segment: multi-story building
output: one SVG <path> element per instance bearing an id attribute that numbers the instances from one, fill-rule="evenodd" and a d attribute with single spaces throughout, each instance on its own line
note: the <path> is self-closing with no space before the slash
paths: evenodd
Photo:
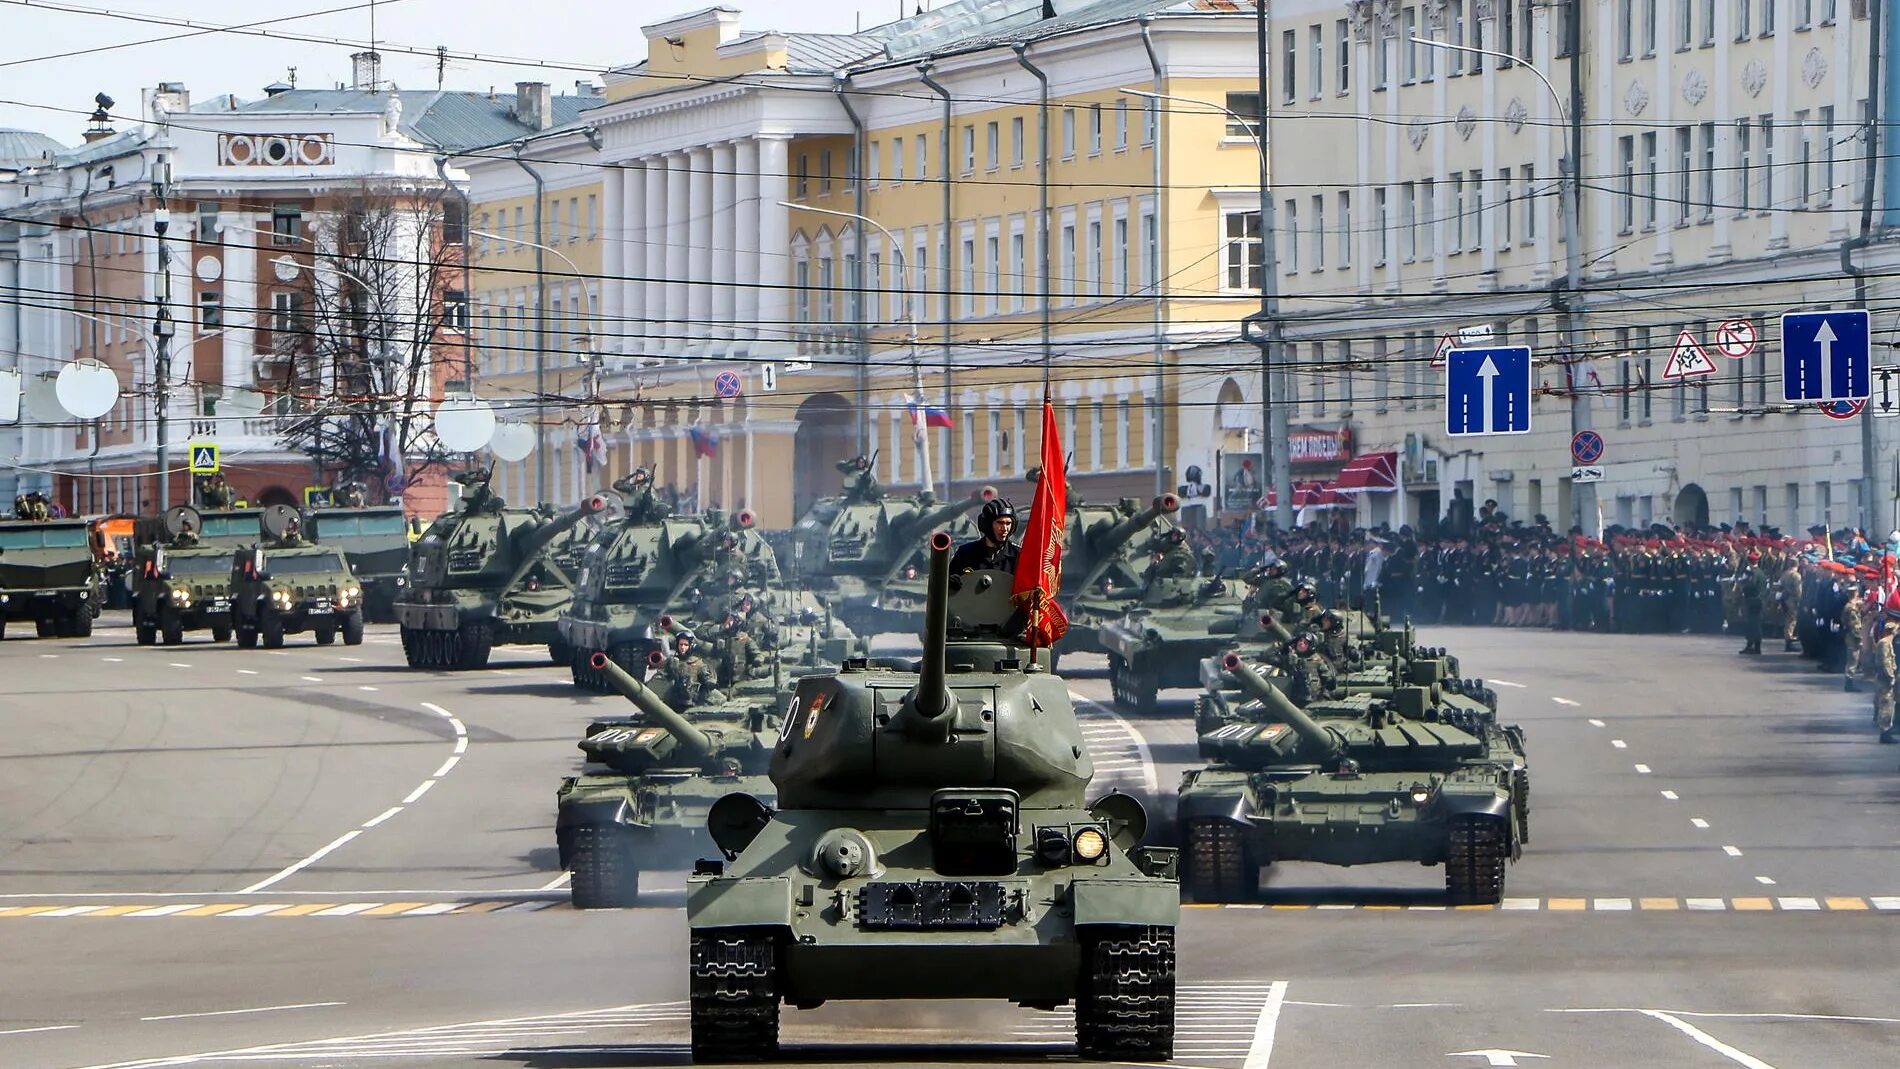
<path id="1" fill-rule="evenodd" d="M 304 486 L 329 484 L 339 469 L 383 466 L 413 474 L 430 441 L 428 415 L 435 400 L 467 380 L 463 175 L 447 168 L 443 154 L 537 131 L 571 119 L 587 100 L 544 96 L 535 108 L 489 93 L 397 90 L 381 78 L 378 56 L 357 55 L 354 86 L 320 90 L 275 84 L 250 101 L 227 94 L 195 101 L 181 82 L 145 92 L 143 120 L 120 132 L 104 100 L 84 143 L 11 173 L 9 228 L 18 257 L 10 291 L 27 390 L 12 475 L 16 490 L 40 489 L 74 512 L 145 512 L 159 504 L 157 454 L 162 432 L 171 502 L 193 500 L 185 463 L 189 442 L 217 443 L 228 483 L 247 501 L 300 502 Z M 78 358 L 112 367 L 121 385 L 118 403 L 98 421 L 75 421 L 49 395 L 53 374 Z M 373 486 L 373 498 L 398 487 L 416 514 L 433 514 L 444 502 L 441 466 L 403 487 Z M 160 335 L 170 329 L 168 390 L 155 381 Z M 169 323 L 161 327 L 155 308 L 168 291 Z M 385 423 L 403 429 L 399 446 L 377 429 Z"/>
<path id="2" fill-rule="evenodd" d="M 1269 134 L 1274 166 L 1277 269 L 1291 370 L 1282 399 L 1304 420 L 1350 424 L 1361 448 L 1397 451 L 1404 494 L 1370 494 L 1367 518 L 1432 522 L 1459 499 L 1495 499 L 1511 517 L 1598 526 L 1571 483 L 1572 383 L 1584 388 L 1575 426 L 1593 425 L 1608 445 L 1595 495 L 1605 524 L 1746 520 L 1798 532 L 1815 522 L 1859 523 L 1863 426 L 1886 424 L 1830 418 L 1815 405 L 1781 405 L 1778 315 L 1791 309 L 1870 306 L 1880 349 L 1894 342 L 1895 245 L 1877 243 L 1854 258 L 1867 277 L 1861 294 L 1843 268 L 1843 246 L 1861 233 L 1864 207 L 1877 227 L 1891 226 L 1894 202 L 1876 187 L 1869 133 L 1873 102 L 1891 90 L 1864 3 L 1832 0 L 1612 0 L 1588 4 L 1493 0 L 1286 0 L 1271 4 Z M 1489 327 L 1492 344 L 1530 345 L 1538 360 L 1532 433 L 1520 437 L 1448 438 L 1435 352 L 1448 334 Z M 1561 167 L 1574 121 L 1581 137 L 1578 331 L 1567 338 Z M 1685 330 L 1711 357 L 1715 374 L 1676 380 L 1664 374 Z M 1761 343 L 1734 360 L 1717 351 L 1717 326 L 1746 320 Z M 1200 396 L 1254 399 L 1256 383 L 1210 373 L 1198 379 Z M 1892 476 L 1878 473 L 1881 532 L 1892 523 Z M 1189 358 L 1227 364 L 1254 350 L 1223 346 Z M 1572 64 L 1577 63 L 1584 108 L 1570 114 Z M 1239 255 L 1257 264 L 1258 244 Z"/>

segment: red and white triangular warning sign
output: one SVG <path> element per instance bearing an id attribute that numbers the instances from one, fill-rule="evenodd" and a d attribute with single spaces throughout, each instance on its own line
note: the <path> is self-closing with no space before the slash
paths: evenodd
<path id="1" fill-rule="evenodd" d="M 1715 374 L 1717 369 L 1712 359 L 1689 330 L 1685 329 L 1680 332 L 1669 360 L 1663 372 L 1663 379 L 1677 379 Z"/>
<path id="2" fill-rule="evenodd" d="M 1446 368 L 1448 354 L 1456 345 L 1453 335 L 1448 333 L 1442 336 L 1429 365 L 1434 368 Z"/>

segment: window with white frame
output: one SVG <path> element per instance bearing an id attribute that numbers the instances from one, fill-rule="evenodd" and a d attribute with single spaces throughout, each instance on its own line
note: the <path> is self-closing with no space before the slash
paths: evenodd
<path id="1" fill-rule="evenodd" d="M 1311 198 L 1311 212 L 1312 256 L 1310 270 L 1316 272 L 1324 271 L 1326 255 L 1326 239 L 1325 218 L 1326 198 L 1324 194 L 1314 194 Z"/>
<path id="2" fill-rule="evenodd" d="M 1126 97 L 1118 97 L 1115 103 L 1115 140 L 1114 144 L 1116 151 L 1126 150 L 1129 144 L 1129 105 Z"/>
<path id="3" fill-rule="evenodd" d="M 1524 218 L 1523 233 L 1523 242 L 1528 244 L 1537 240 L 1539 207 L 1535 187 L 1535 175 L 1534 164 L 1521 164 L 1520 172 Z"/>
<path id="4" fill-rule="evenodd" d="M 976 315 L 978 285 L 976 255 L 976 240 L 974 234 L 966 229 L 960 240 L 962 298 L 960 303 L 963 315 Z"/>
<path id="5" fill-rule="evenodd" d="M 1062 112 L 1061 131 L 1061 153 L 1063 159 L 1074 159 L 1076 152 L 1076 111 L 1072 108 L 1064 108 Z"/>
<path id="6" fill-rule="evenodd" d="M 1335 92 L 1339 95 L 1346 95 L 1351 89 L 1351 65 L 1353 47 L 1350 32 L 1349 19 L 1340 19 L 1335 22 L 1336 75 L 1335 80 Z"/>
<path id="7" fill-rule="evenodd" d="M 976 132 L 974 124 L 966 124 L 962 129 L 962 160 L 961 173 L 966 176 L 972 174 L 975 168 L 976 158 Z"/>
<path id="8" fill-rule="evenodd" d="M 1098 300 L 1101 296 L 1101 274 L 1103 226 L 1098 207 L 1091 207 L 1086 226 L 1086 241 L 1084 248 L 1086 258 L 1083 278 L 1086 285 L 1086 300 Z"/>
<path id="9" fill-rule="evenodd" d="M 1142 258 L 1142 282 L 1144 289 L 1152 293 L 1158 290 L 1161 274 L 1157 219 L 1152 206 L 1143 206 L 1140 219 Z"/>
<path id="10" fill-rule="evenodd" d="M 1078 268 L 1077 228 L 1072 215 L 1065 214 L 1059 233 L 1058 252 L 1059 257 L 1060 287 L 1056 291 L 1073 300 L 1078 291 Z"/>
<path id="11" fill-rule="evenodd" d="M 1281 218 L 1276 221 L 1276 239 L 1281 262 L 1280 267 L 1285 274 L 1295 274 L 1299 269 L 1300 238 L 1298 201 L 1288 197 L 1281 206 Z"/>
<path id="12" fill-rule="evenodd" d="M 1028 244 L 1023 217 L 1012 219 L 1010 243 L 1010 261 L 1014 274 L 1012 289 L 1014 296 L 1013 306 L 1015 310 L 1020 311 L 1027 309 L 1029 280 L 1031 276 L 1028 258 Z"/>
<path id="13" fill-rule="evenodd" d="M 1129 245 L 1129 226 L 1125 208 L 1119 209 L 1113 220 L 1112 259 L 1112 286 L 1115 293 L 1125 296 L 1132 293 L 1130 266 L 1131 252 Z"/>
<path id="14" fill-rule="evenodd" d="M 867 154 L 867 171 L 865 178 L 868 185 L 875 186 L 881 181 L 882 157 L 882 146 L 880 142 L 874 140 L 869 142 Z"/>
<path id="15" fill-rule="evenodd" d="M 1372 236 L 1374 261 L 1373 266 L 1382 267 L 1387 264 L 1390 252 L 1389 243 L 1389 217 L 1388 192 L 1385 187 L 1380 186 L 1373 189 L 1374 209 L 1372 224 L 1373 231 Z"/>
<path id="16" fill-rule="evenodd" d="M 1100 155 L 1103 149 L 1104 125 L 1103 107 L 1100 103 L 1090 104 L 1089 113 L 1089 153 L 1093 156 Z"/>
<path id="17" fill-rule="evenodd" d="M 1252 92 L 1228 92 L 1225 97 L 1225 110 L 1230 113 L 1226 119 L 1224 136 L 1228 139 L 1239 139 L 1254 140 L 1263 115 L 1260 94 Z"/>
<path id="18" fill-rule="evenodd" d="M 1341 190 L 1336 194 L 1337 266 L 1342 269 L 1351 266 L 1351 253 L 1354 237 L 1350 190 Z"/>
<path id="19" fill-rule="evenodd" d="M 1011 118 L 1011 167 L 1016 168 L 1023 166 L 1025 158 L 1025 123 L 1022 115 Z"/>
<path id="20" fill-rule="evenodd" d="M 1281 53 L 1281 97 L 1284 104 L 1292 104 L 1296 102 L 1298 52 L 1296 31 L 1289 29 L 1282 32 Z"/>
<path id="21" fill-rule="evenodd" d="M 1309 25 L 1309 97 L 1317 101 L 1323 94 L 1326 75 L 1324 26 L 1320 24 Z"/>
<path id="22" fill-rule="evenodd" d="M 998 122 L 992 120 L 986 124 L 985 132 L 986 148 L 985 162 L 987 170 L 993 172 L 999 169 L 1000 163 L 1000 127 Z"/>
<path id="23" fill-rule="evenodd" d="M 1264 246 L 1260 226 L 1260 212 L 1256 210 L 1237 210 L 1223 213 L 1223 288 L 1228 291 L 1259 291 L 1264 281 Z M 1144 216 L 1144 224 L 1153 217 Z"/>
<path id="24" fill-rule="evenodd" d="M 984 303 L 988 314 L 995 315 L 1002 310 L 1002 297 L 1000 251 L 1001 240 L 996 223 L 991 223 L 985 237 L 984 264 L 987 281 Z"/>
<path id="25" fill-rule="evenodd" d="M 905 146 L 903 137 L 894 137 L 891 142 L 890 179 L 893 184 L 900 183 L 904 180 L 905 162 Z"/>

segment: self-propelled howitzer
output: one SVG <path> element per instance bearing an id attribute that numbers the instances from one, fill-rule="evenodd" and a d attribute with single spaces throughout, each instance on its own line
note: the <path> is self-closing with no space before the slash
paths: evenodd
<path id="1" fill-rule="evenodd" d="M 1127 599 L 1137 597 L 1142 564 L 1130 547 L 1136 537 L 1149 531 L 1163 518 L 1178 513 L 1180 500 L 1172 493 L 1155 497 L 1147 508 L 1136 511 L 1134 498 L 1124 499 L 1118 508 L 1077 507 L 1073 509 L 1064 561 L 1066 596 L 1061 598 L 1071 623 L 1063 643 L 1063 653 L 1106 652 L 1097 630 L 1127 609 Z"/>
<path id="2" fill-rule="evenodd" d="M 839 672 L 800 679 L 770 763 L 778 809 L 741 795 L 720 800 L 708 823 L 726 861 L 706 863 L 688 882 L 693 1050 L 697 1060 L 757 1060 L 774 1055 L 780 1001 L 807 1008 L 831 999 L 999 998 L 1042 1009 L 1075 1000 L 1078 1044 L 1084 1057 L 1130 1060 L 1167 1059 L 1173 1047 L 1174 929 L 1179 909 L 1171 852 L 1139 846 L 1146 819 L 1134 799 L 1114 794 L 1084 805 L 1092 768 L 1064 681 L 1047 671 L 1047 651 L 1024 646 L 1008 573 L 984 571 L 948 576 L 949 537 L 938 532 L 930 546 L 923 654 L 915 672 L 892 670 L 852 659 Z"/>

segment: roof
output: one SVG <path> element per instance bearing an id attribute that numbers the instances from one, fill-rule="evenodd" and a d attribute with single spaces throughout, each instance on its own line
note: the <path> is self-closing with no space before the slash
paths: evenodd
<path id="1" fill-rule="evenodd" d="M 15 129 L 0 129 L 0 163 L 13 165 L 43 162 L 66 151 L 66 146 L 46 135 L 35 131 Z"/>
<path id="2" fill-rule="evenodd" d="M 871 30 L 887 42 L 883 58 L 894 60 L 1028 43 L 1066 33 L 1165 12 L 1208 15 L 1232 15 L 1236 11 L 1199 0 L 1059 0 L 1047 5 L 1038 0 L 966 0 Z M 1055 10 L 1053 17 L 1042 18 L 1046 8 Z"/>
<path id="3" fill-rule="evenodd" d="M 795 71 L 829 72 L 850 66 L 881 53 L 882 42 L 864 35 L 840 34 L 796 33 L 784 35 L 788 49 L 788 66 Z M 747 35 L 739 40 L 748 40 L 758 35 Z"/>
<path id="4" fill-rule="evenodd" d="M 396 91 L 296 89 L 252 101 L 240 102 L 234 112 L 263 115 L 310 113 L 381 113 L 387 110 L 392 91 L 402 105 L 400 129 L 407 137 L 436 148 L 453 151 L 492 145 L 543 132 L 536 131 L 514 116 L 515 94 L 435 90 Z M 601 99 L 591 96 L 554 95 L 552 101 L 554 127 L 574 122 L 584 110 L 600 105 Z"/>

